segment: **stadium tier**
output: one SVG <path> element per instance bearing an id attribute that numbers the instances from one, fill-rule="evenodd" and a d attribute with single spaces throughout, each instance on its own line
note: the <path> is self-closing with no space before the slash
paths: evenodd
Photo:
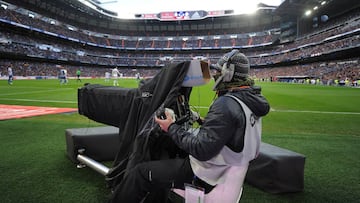
<path id="1" fill-rule="evenodd" d="M 88 26 L 81 20 L 84 15 L 90 15 L 83 5 L 74 3 L 72 7 L 80 7 L 84 9 L 78 11 L 79 21 L 59 17 L 60 13 L 56 11 L 45 11 L 40 5 L 32 6 L 34 2 L 24 0 L 17 4 L 1 1 L 0 20 L 2 28 L 0 32 L 1 72 L 6 74 L 6 67 L 10 64 L 16 64 L 15 75 L 22 76 L 53 76 L 57 74 L 56 68 L 49 68 L 45 72 L 39 62 L 47 67 L 69 66 L 70 74 L 75 75 L 76 67 L 83 67 L 94 71 L 89 71 L 92 77 L 102 77 L 108 68 L 119 67 L 133 77 L 131 69 L 137 69 L 150 77 L 156 73 L 158 69 L 169 63 L 195 59 L 207 61 L 214 64 L 223 53 L 234 48 L 239 49 L 248 56 L 252 65 L 252 76 L 264 79 L 273 79 L 277 76 L 283 76 L 299 74 L 310 78 L 333 79 L 359 79 L 358 63 L 359 57 L 360 10 L 359 3 L 355 1 L 355 6 L 341 4 L 342 8 L 341 12 L 334 10 L 335 2 L 330 1 L 329 6 L 324 8 L 316 15 L 321 15 L 325 12 L 330 12 L 330 18 L 314 24 L 315 16 L 312 21 L 303 17 L 299 18 L 300 7 L 296 13 L 299 22 L 294 25 L 293 17 L 282 8 L 290 2 L 286 1 L 275 10 L 260 12 L 254 16 L 235 15 L 215 17 L 211 20 L 207 19 L 171 22 L 152 21 L 141 19 L 118 22 L 129 28 L 134 24 L 134 29 L 111 28 L 110 23 L 113 19 L 108 16 L 104 17 L 100 14 L 93 14 Z M 54 4 L 61 4 L 60 10 L 69 6 L 65 1 L 53 1 L 46 6 L 50 7 Z M 110 25 L 105 30 L 98 26 L 89 27 L 92 19 L 97 23 Z M 306 28 L 305 24 L 312 24 L 311 29 Z"/>

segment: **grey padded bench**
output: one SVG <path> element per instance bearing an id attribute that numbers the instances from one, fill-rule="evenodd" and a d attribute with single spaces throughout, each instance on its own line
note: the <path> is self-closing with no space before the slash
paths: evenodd
<path id="1" fill-rule="evenodd" d="M 80 163 L 77 159 L 78 151 L 80 149 L 84 149 L 86 155 L 97 161 L 112 161 L 114 160 L 119 148 L 119 128 L 114 127 L 110 126 L 101 126 L 99 127 L 79 128 L 67 129 L 65 130 L 66 146 L 67 155 L 70 160 L 74 163 Z"/>
<path id="2" fill-rule="evenodd" d="M 279 147 L 265 143 L 261 143 L 260 153 L 258 157 L 250 163 L 247 173 L 245 181 L 246 182 L 266 192 L 274 193 L 301 192 L 304 188 L 304 174 L 305 156 L 301 154 Z M 77 128 L 71 129 L 66 129 L 65 133 L 67 149 L 67 155 L 72 162 L 78 164 L 77 156 L 79 149 L 85 149 L 85 155 L 97 161 L 113 161 L 119 149 L 119 129 L 111 126 L 105 126 L 103 127 Z"/>
<path id="3" fill-rule="evenodd" d="M 304 187 L 304 178 L 305 156 L 301 154 L 282 148 L 269 144 L 265 143 L 261 143 L 260 153 L 258 157 L 250 163 L 246 177 L 245 182 L 250 184 L 267 192 L 277 194 L 277 193 L 298 192 L 303 191 Z"/>

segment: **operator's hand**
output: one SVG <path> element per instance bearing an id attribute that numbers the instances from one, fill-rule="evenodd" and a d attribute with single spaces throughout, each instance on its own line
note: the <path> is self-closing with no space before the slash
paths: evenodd
<path id="1" fill-rule="evenodd" d="M 173 111 L 172 112 L 166 109 L 165 112 L 166 119 L 165 117 L 165 119 L 161 119 L 156 116 L 155 117 L 155 122 L 159 124 L 160 128 L 165 132 L 168 132 L 168 129 L 171 124 L 175 122 L 175 119 Z"/>

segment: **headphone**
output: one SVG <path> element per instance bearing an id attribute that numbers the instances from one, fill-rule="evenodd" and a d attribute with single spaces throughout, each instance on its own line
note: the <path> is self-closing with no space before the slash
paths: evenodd
<path id="1" fill-rule="evenodd" d="M 225 82 L 230 82 L 232 79 L 234 75 L 235 69 L 235 64 L 231 63 L 229 63 L 229 61 L 232 57 L 238 53 L 239 53 L 239 50 L 235 49 L 232 50 L 232 51 L 226 54 L 221 58 L 220 63 L 223 63 L 221 70 L 221 74 L 223 78 L 222 81 Z"/>

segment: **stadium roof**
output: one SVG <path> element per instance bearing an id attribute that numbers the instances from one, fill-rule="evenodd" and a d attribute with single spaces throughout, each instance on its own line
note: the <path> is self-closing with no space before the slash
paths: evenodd
<path id="1" fill-rule="evenodd" d="M 119 19 L 103 13 L 113 11 L 105 11 L 99 12 L 91 7 L 85 5 L 81 2 L 76 0 L 59 0 L 45 1 L 23 0 L 18 0 L 15 2 L 11 2 L 11 3 L 48 17 L 71 25 L 80 27 L 84 29 L 95 30 L 103 30 L 101 31 L 111 30 L 132 32 L 136 33 L 137 32 L 158 31 L 162 32 L 173 31 L 177 32 L 181 31 L 194 32 L 208 30 L 237 29 L 241 29 L 245 32 L 251 32 L 251 28 L 255 26 L 262 27 L 262 29 L 268 29 L 269 25 L 270 24 L 279 22 L 279 18 L 275 16 L 270 16 L 272 12 L 259 12 L 257 18 L 250 16 L 229 15 L 224 17 L 211 18 L 207 18 L 199 20 L 193 20 L 190 22 L 169 21 L 163 22 L 159 22 L 159 20 L 145 19 Z M 267 17 L 262 16 L 267 14 Z"/>
<path id="2" fill-rule="evenodd" d="M 29 0 L 19 0 L 15 1 L 1 0 L 0 1 L 8 2 L 60 21 L 66 23 L 76 26 L 80 26 L 85 29 L 92 29 L 92 28 L 108 30 L 122 30 L 138 32 L 139 31 L 195 31 L 217 29 L 243 29 L 244 32 L 249 32 L 248 28 L 256 26 L 266 29 L 268 24 L 277 24 L 281 21 L 285 21 L 288 16 L 293 17 L 297 17 L 302 16 L 307 9 L 311 9 L 317 12 L 323 12 L 334 14 L 344 12 L 348 10 L 360 7 L 360 0 L 285 0 L 275 9 L 258 12 L 256 17 L 245 15 L 235 15 L 215 18 L 211 18 L 196 20 L 189 22 L 160 22 L 157 20 L 152 20 L 144 19 L 140 20 L 136 19 L 130 20 L 118 19 L 111 16 L 113 11 L 103 10 L 100 12 L 86 5 L 78 0 L 53 0 L 49 1 Z M 87 0 L 90 1 L 99 1 L 99 3 L 112 0 Z M 317 10 L 313 9 L 318 6 Z M 321 5 L 323 1 L 325 4 Z"/>
<path id="3" fill-rule="evenodd" d="M 319 12 L 326 13 L 330 15 L 332 14 L 336 14 L 348 11 L 348 10 L 353 9 L 360 7 L 360 1 L 358 0 L 284 0 L 275 11 L 278 15 L 283 15 L 301 17 L 307 12 L 305 11 L 311 11 L 314 13 Z"/>
<path id="4" fill-rule="evenodd" d="M 88 1 L 93 2 L 99 6 L 106 9 L 111 11 L 116 12 L 119 18 L 134 19 L 136 15 L 141 14 L 148 14 L 164 12 L 174 12 L 203 10 L 204 11 L 233 10 L 233 14 L 239 14 L 250 13 L 254 12 L 258 4 L 268 5 L 269 6 L 276 7 L 281 4 L 282 0 L 228 0 L 225 2 L 220 1 L 198 0 L 195 1 L 191 0 L 172 0 L 171 3 L 167 0 L 130 0 L 132 1 L 124 0 L 78 0 L 83 2 Z"/>

